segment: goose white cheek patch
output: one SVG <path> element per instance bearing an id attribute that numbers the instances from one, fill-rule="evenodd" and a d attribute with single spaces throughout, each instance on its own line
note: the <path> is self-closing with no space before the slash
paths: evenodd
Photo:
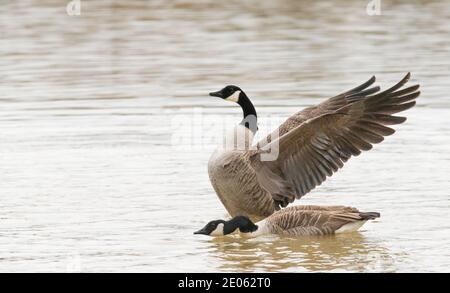
<path id="1" fill-rule="evenodd" d="M 239 100 L 239 96 L 241 92 L 242 91 L 235 91 L 234 93 L 225 99 L 225 100 L 233 102 L 238 102 Z"/>
<path id="2" fill-rule="evenodd" d="M 224 234 L 224 224 L 220 223 L 221 224 L 217 225 L 216 229 L 209 234 L 212 236 L 223 236 Z"/>

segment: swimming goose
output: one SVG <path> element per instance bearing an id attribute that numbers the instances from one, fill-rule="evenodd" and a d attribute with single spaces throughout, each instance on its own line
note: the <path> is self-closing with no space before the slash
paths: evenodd
<path id="1" fill-rule="evenodd" d="M 243 121 L 233 129 L 230 138 L 239 138 L 216 149 L 208 161 L 208 172 L 213 188 L 229 213 L 233 217 L 242 215 L 256 221 L 265 218 L 303 196 L 338 171 L 350 157 L 357 156 L 363 151 L 371 150 L 373 144 L 382 142 L 384 137 L 395 133 L 394 129 L 387 126 L 403 123 L 407 118 L 392 115 L 407 110 L 415 105 L 415 99 L 420 95 L 419 84 L 402 89 L 411 76 L 409 72 L 402 80 L 392 87 L 381 92 L 379 86 L 369 87 L 376 81 L 374 76 L 364 83 L 348 91 L 331 98 L 315 106 L 309 107 L 293 115 L 280 125 L 278 129 L 254 146 L 252 144 L 253 137 L 257 130 L 257 113 L 251 101 L 242 89 L 236 86 L 227 86 L 219 91 L 210 93 L 211 96 L 219 97 L 225 100 L 237 103 L 243 109 Z M 263 157 L 272 151 L 277 155 L 275 159 Z"/>
<path id="2" fill-rule="evenodd" d="M 357 231 L 366 221 L 378 218 L 381 214 L 374 212 L 360 212 L 356 208 L 341 206 L 293 206 L 277 211 L 267 218 L 255 224 L 246 216 L 237 216 L 228 221 L 220 220 L 211 221 L 203 228 L 193 233 L 214 236 L 221 236 L 230 234 L 237 230 L 245 237 L 257 237 L 263 235 L 273 234 L 285 236 L 313 236 L 335 234 Z"/>

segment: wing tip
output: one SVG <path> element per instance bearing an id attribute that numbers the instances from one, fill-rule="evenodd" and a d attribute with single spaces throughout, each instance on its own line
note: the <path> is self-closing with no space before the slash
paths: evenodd
<path id="1" fill-rule="evenodd" d="M 398 123 L 396 124 L 401 124 L 405 122 L 406 120 L 407 122 L 407 117 L 401 116 L 394 116 L 398 118 Z"/>

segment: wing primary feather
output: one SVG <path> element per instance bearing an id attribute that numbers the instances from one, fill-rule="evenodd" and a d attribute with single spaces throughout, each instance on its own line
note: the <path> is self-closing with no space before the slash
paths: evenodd
<path id="1" fill-rule="evenodd" d="M 406 103 L 397 105 L 382 105 L 374 109 L 374 113 L 385 114 L 389 114 L 387 115 L 393 114 L 404 111 L 413 107 L 416 103 L 415 101 L 414 101 Z"/>
<path id="2" fill-rule="evenodd" d="M 355 97 L 357 98 L 356 100 L 361 98 L 365 98 L 367 96 L 377 92 L 380 91 L 380 87 L 379 86 L 375 86 L 375 87 L 370 88 L 363 91 L 358 92 L 347 96 L 347 99 L 350 100 Z"/>
<path id="3" fill-rule="evenodd" d="M 352 94 L 360 91 L 365 89 L 371 85 L 376 81 L 376 77 L 374 76 L 372 76 L 369 80 L 359 86 L 356 87 L 346 92 L 345 91 L 345 95 Z"/>
<path id="4" fill-rule="evenodd" d="M 394 99 L 391 100 L 397 104 L 403 104 L 403 103 L 411 101 L 415 99 L 420 95 L 420 91 L 416 92 L 414 92 L 414 93 L 401 96 L 399 96 Z"/>
<path id="5" fill-rule="evenodd" d="M 406 117 L 388 115 L 384 114 L 374 114 L 370 113 L 372 114 L 366 114 L 362 117 L 361 122 L 378 123 L 385 125 L 393 125 L 400 124 L 406 121 Z"/>
<path id="6" fill-rule="evenodd" d="M 383 96 L 387 94 L 391 93 L 402 87 L 410 78 L 410 73 L 408 72 L 401 81 L 400 81 L 395 85 L 388 89 L 372 97 L 379 96 Z"/>
<path id="7" fill-rule="evenodd" d="M 420 85 L 414 85 L 409 87 L 408 87 L 398 91 L 392 93 L 387 96 L 393 97 L 391 96 L 400 96 L 411 93 L 417 91 L 420 87 Z"/>

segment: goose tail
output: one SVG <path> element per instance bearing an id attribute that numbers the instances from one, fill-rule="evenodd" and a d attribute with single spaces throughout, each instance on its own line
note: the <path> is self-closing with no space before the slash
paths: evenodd
<path id="1" fill-rule="evenodd" d="M 380 217 L 380 213 L 376 212 L 359 212 L 358 216 L 359 215 L 360 219 L 352 222 L 350 222 L 344 225 L 334 232 L 336 233 L 336 234 L 356 231 L 364 225 L 368 220 L 372 220 Z"/>
<path id="2" fill-rule="evenodd" d="M 380 217 L 380 213 L 376 212 L 360 212 L 359 215 L 362 219 L 363 220 L 372 220 Z"/>

